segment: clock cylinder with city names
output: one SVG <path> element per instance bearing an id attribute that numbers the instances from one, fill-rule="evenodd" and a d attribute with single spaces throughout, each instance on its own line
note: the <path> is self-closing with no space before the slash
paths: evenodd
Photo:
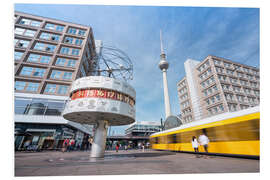
<path id="1" fill-rule="evenodd" d="M 70 99 L 65 108 L 63 112 L 63 117 L 68 120 L 80 123 L 89 124 L 94 124 L 100 120 L 104 120 L 108 121 L 109 125 L 112 126 L 126 125 L 135 122 L 135 105 L 136 93 L 133 87 L 131 87 L 128 83 L 117 80 L 112 78 L 101 76 L 89 76 L 78 79 L 74 81 L 71 87 L 70 94 Z"/>

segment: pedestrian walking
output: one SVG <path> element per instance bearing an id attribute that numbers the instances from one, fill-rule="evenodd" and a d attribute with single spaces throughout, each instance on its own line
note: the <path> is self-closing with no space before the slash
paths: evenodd
<path id="1" fill-rule="evenodd" d="M 64 153 L 66 150 L 68 144 L 67 143 L 67 139 L 64 139 L 62 146 L 62 152 Z"/>
<path id="2" fill-rule="evenodd" d="M 200 145 L 202 145 L 203 146 L 206 153 L 208 154 L 208 145 L 210 141 L 209 140 L 209 139 L 206 135 L 206 131 L 207 130 L 203 129 L 203 134 L 199 136 L 199 141 Z M 207 156 L 204 157 L 207 158 Z"/>
<path id="3" fill-rule="evenodd" d="M 142 144 L 142 152 L 144 152 L 145 147 L 143 142 Z"/>
<path id="4" fill-rule="evenodd" d="M 75 141 L 76 140 L 72 139 L 70 141 L 70 149 L 71 151 L 75 149 L 74 147 L 75 145 Z"/>
<path id="5" fill-rule="evenodd" d="M 196 154 L 196 157 L 199 158 L 199 153 L 198 155 L 199 149 L 198 151 L 199 144 L 195 136 L 193 136 L 192 139 L 191 144 L 192 142 L 192 147 L 193 147 Z"/>
<path id="6" fill-rule="evenodd" d="M 66 142 L 67 145 L 66 146 L 66 152 L 69 152 L 70 150 L 70 139 L 68 139 L 70 138 L 66 139 L 67 144 Z"/>
<path id="7" fill-rule="evenodd" d="M 116 147 L 116 152 L 118 152 L 119 148 L 119 144 L 117 142 Z"/>

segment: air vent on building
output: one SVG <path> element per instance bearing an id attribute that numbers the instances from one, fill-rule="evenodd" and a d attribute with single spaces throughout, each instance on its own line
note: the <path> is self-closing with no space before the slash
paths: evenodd
<path id="1" fill-rule="evenodd" d="M 46 51 L 50 51 L 50 48 L 48 47 L 46 47 Z"/>
<path id="2" fill-rule="evenodd" d="M 55 37 L 51 37 L 51 40 L 55 40 Z"/>
<path id="3" fill-rule="evenodd" d="M 22 47 L 23 45 L 23 43 L 19 43 L 18 46 L 18 47 Z"/>

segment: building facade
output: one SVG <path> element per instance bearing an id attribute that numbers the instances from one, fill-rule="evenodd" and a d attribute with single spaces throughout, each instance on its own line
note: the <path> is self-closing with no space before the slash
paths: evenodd
<path id="1" fill-rule="evenodd" d="M 126 129 L 125 130 L 125 135 L 128 136 L 136 136 L 147 137 L 153 133 L 161 131 L 161 124 L 157 122 L 153 122 L 143 121 L 141 122 L 135 122 L 129 125 L 130 126 Z"/>
<path id="2" fill-rule="evenodd" d="M 91 75 L 96 75 L 94 70 L 97 68 L 95 46 L 92 28 L 87 26 L 33 15 L 20 12 L 15 12 L 14 21 L 14 61 L 15 73 L 14 77 L 15 115 L 15 148 L 20 150 L 28 139 L 34 145 L 39 145 L 45 148 L 53 148 L 60 147 L 61 141 L 65 138 L 75 138 L 78 144 L 82 145 L 83 143 L 91 133 L 91 129 L 87 126 L 65 120 L 61 115 L 66 103 L 69 99 L 69 90 L 73 81 L 78 78 Z M 51 142 L 44 145 L 46 141 Z"/>
<path id="3" fill-rule="evenodd" d="M 186 76 L 177 83 L 177 88 L 179 99 L 182 118 L 182 122 L 186 123 L 198 120 L 218 114 L 226 112 L 230 112 L 260 105 L 260 91 L 259 87 L 260 81 L 259 69 L 254 67 L 249 66 L 218 57 L 209 55 L 202 62 L 189 59 L 184 63 L 186 74 Z"/>

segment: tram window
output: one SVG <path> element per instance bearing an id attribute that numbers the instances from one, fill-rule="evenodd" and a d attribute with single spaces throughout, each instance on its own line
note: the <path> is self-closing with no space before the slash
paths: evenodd
<path id="1" fill-rule="evenodd" d="M 182 143 L 187 143 L 191 142 L 193 135 L 194 137 L 195 131 L 187 131 L 189 132 L 184 132 L 180 134 L 181 142 Z"/>
<path id="2" fill-rule="evenodd" d="M 160 139 L 157 141 L 161 144 L 166 144 L 166 136 L 162 136 L 158 138 Z"/>
<path id="3" fill-rule="evenodd" d="M 172 143 L 177 143 L 177 136 L 178 135 L 174 134 L 172 136 Z"/>
<path id="4" fill-rule="evenodd" d="M 170 143 L 177 143 L 177 139 L 176 134 L 171 134 L 173 135 L 168 135 L 167 137 L 167 141 L 168 145 Z"/>
<path id="5" fill-rule="evenodd" d="M 156 141 L 155 139 L 156 144 L 159 144 L 160 142 L 160 137 L 156 137 Z"/>
<path id="6" fill-rule="evenodd" d="M 209 131 L 208 135 L 210 142 L 221 141 L 241 141 L 254 140 L 258 140 L 259 138 L 259 121 L 257 120 L 251 120 L 253 121 L 248 121 L 236 123 L 209 128 L 210 131 Z M 210 133 L 211 131 L 211 134 L 209 134 Z"/>

